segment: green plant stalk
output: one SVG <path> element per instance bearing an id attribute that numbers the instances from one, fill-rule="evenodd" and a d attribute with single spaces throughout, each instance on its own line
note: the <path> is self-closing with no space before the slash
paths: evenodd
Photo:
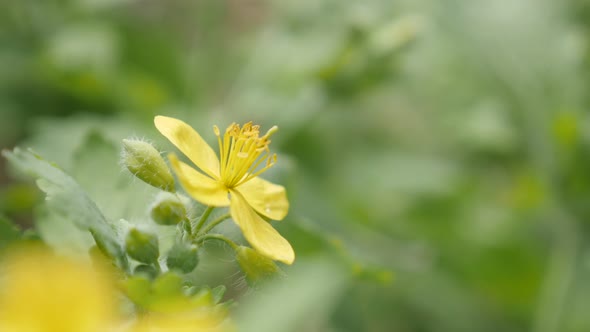
<path id="1" fill-rule="evenodd" d="M 219 224 L 227 219 L 228 219 L 232 216 L 228 213 L 222 215 L 210 223 L 202 230 L 201 234 L 206 234 L 208 233 Z M 198 229 L 196 233 L 198 236 L 199 234 Z"/>
<path id="2" fill-rule="evenodd" d="M 208 219 L 212 212 L 215 207 L 211 206 L 208 206 L 200 218 L 195 228 L 194 234 L 199 234 L 200 229 L 201 229 Z M 192 231 L 191 234 L 193 234 Z"/>
<path id="3" fill-rule="evenodd" d="M 551 250 L 532 323 L 532 331 L 537 332 L 558 332 L 566 303 L 566 299 L 572 287 L 576 266 L 576 261 L 581 240 L 577 230 L 579 222 L 570 212 L 562 201 L 557 179 L 562 171 L 559 164 L 555 159 L 555 147 L 548 134 L 551 128 L 550 113 L 545 105 L 536 98 L 537 94 L 531 92 L 531 88 L 522 89 L 514 85 L 512 91 L 515 103 L 521 110 L 522 120 L 525 126 L 527 148 L 540 178 L 547 186 L 547 208 L 543 211 L 546 216 L 545 220 L 551 228 L 553 236 Z"/>
<path id="4" fill-rule="evenodd" d="M 555 209 L 553 224 L 554 236 L 554 241 L 548 262 L 546 274 L 542 284 L 538 305 L 534 320 L 533 331 L 538 332 L 555 332 L 560 331 L 560 323 L 565 307 L 567 297 L 573 282 L 578 249 L 580 240 L 576 230 L 576 222 L 565 213 L 559 209 Z"/>
<path id="5" fill-rule="evenodd" d="M 232 247 L 233 250 L 237 250 L 239 246 L 233 241 L 226 237 L 220 234 L 206 234 L 198 238 L 194 241 L 198 244 L 203 244 L 206 240 L 211 239 L 222 241 L 223 241 Z"/>
<path id="6" fill-rule="evenodd" d="M 193 234 L 192 226 L 191 221 L 189 218 L 185 217 L 183 221 L 180 223 L 182 223 L 182 227 L 189 235 L 190 236 L 194 235 Z"/>

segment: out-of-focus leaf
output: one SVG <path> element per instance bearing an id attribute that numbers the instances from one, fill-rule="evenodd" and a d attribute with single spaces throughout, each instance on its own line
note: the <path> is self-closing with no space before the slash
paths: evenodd
<path id="1" fill-rule="evenodd" d="M 149 280 L 142 276 L 135 276 L 128 279 L 123 282 L 122 287 L 125 293 L 129 298 L 131 300 L 138 305 L 145 307 L 149 304 L 149 300 L 151 288 L 151 284 Z"/>
<path id="2" fill-rule="evenodd" d="M 12 243 L 20 238 L 21 234 L 14 224 L 6 218 L 0 215 L 0 250 L 4 249 Z"/>
<path id="3" fill-rule="evenodd" d="M 76 181 L 56 166 L 46 161 L 34 153 L 16 148 L 11 152 L 3 152 L 4 156 L 16 167 L 26 173 L 37 178 L 38 187 L 47 194 L 47 205 L 50 211 L 74 224 L 79 228 L 90 232 L 101 250 L 115 261 L 118 266 L 126 270 L 128 269 L 128 262 L 115 232 L 96 205 L 76 182 Z"/>
<path id="4" fill-rule="evenodd" d="M 0 211 L 3 211 L 8 214 L 19 213 L 31 210 L 34 205 L 39 201 L 39 195 L 37 189 L 33 185 L 27 184 L 14 184 L 0 190 Z"/>
<path id="5" fill-rule="evenodd" d="M 154 281 L 153 286 L 153 293 L 158 296 L 165 297 L 177 296 L 182 294 L 182 278 L 178 275 L 174 273 L 170 272 L 162 275 Z"/>
<path id="6" fill-rule="evenodd" d="M 326 323 L 329 314 L 341 296 L 347 283 L 346 273 L 329 261 L 324 259 L 299 265 L 290 270 L 288 279 L 283 279 L 267 288 L 262 290 L 254 296 L 246 297 L 241 300 L 238 315 L 238 325 L 241 331 L 247 332 L 262 331 L 285 332 L 289 331 L 322 330 L 322 325 Z"/>
<path id="7" fill-rule="evenodd" d="M 215 304 L 219 303 L 222 299 L 227 289 L 223 284 L 212 289 L 211 292 L 213 297 L 213 301 Z"/>
<path id="8" fill-rule="evenodd" d="M 180 310 L 185 311 L 195 309 L 214 308 L 220 298 L 222 293 L 219 287 L 215 288 L 215 293 L 207 287 L 200 288 L 192 287 L 185 287 L 185 282 L 181 276 L 172 272 L 168 272 L 161 275 L 152 281 L 142 276 L 135 276 L 124 281 L 122 284 L 123 289 L 129 298 L 138 305 L 146 309 L 157 312 L 172 312 Z"/>
<path id="9" fill-rule="evenodd" d="M 73 160 L 72 173 L 80 185 L 87 189 L 87 193 L 93 199 L 109 220 L 115 220 L 122 218 L 132 221 L 145 216 L 146 210 L 146 205 L 157 190 L 135 179 L 127 171 L 122 171 L 119 161 L 121 147 L 119 141 L 115 143 L 100 131 L 92 130 L 83 137 L 81 145 L 73 152 Z"/>
<path id="10" fill-rule="evenodd" d="M 42 206 L 35 212 L 35 228 L 44 243 L 55 249 L 59 253 L 70 255 L 77 255 L 88 251 L 93 246 L 95 241 L 90 233 L 86 229 L 82 229 L 72 222 L 61 215 L 55 212 L 50 208 L 46 206 Z"/>

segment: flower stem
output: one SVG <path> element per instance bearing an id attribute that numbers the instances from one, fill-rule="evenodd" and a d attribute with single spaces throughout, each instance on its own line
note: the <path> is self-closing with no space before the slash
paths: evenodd
<path id="1" fill-rule="evenodd" d="M 210 206 L 208 206 L 200 218 L 195 228 L 194 234 L 198 234 L 200 230 L 203 226 L 211 214 L 213 210 L 216 207 Z"/>
<path id="2" fill-rule="evenodd" d="M 197 239 L 195 242 L 199 243 L 197 244 L 202 244 L 205 240 L 209 239 L 213 239 L 223 241 L 232 247 L 232 249 L 236 250 L 238 249 L 238 245 L 233 241 L 226 237 L 220 234 L 205 234 Z"/>
<path id="3" fill-rule="evenodd" d="M 223 215 L 222 215 L 207 225 L 208 226 L 204 228 L 201 233 L 204 234 L 206 234 L 219 224 L 225 220 L 230 218 L 232 216 L 228 213 Z M 199 234 L 198 230 L 197 229 L 197 234 Z"/>
<path id="4" fill-rule="evenodd" d="M 190 236 L 192 236 L 193 233 L 191 221 L 189 218 L 185 217 L 183 221 L 182 221 L 180 225 L 183 230 Z"/>

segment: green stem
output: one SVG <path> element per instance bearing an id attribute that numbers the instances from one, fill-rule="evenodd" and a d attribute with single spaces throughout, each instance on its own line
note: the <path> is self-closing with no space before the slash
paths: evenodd
<path id="1" fill-rule="evenodd" d="M 188 236 L 192 236 L 193 232 L 192 228 L 191 221 L 189 218 L 185 217 L 183 221 L 181 223 L 181 227 L 190 235 Z"/>
<path id="2" fill-rule="evenodd" d="M 151 264 L 154 267 L 158 273 L 158 275 L 161 274 L 162 271 L 160 265 L 158 261 L 155 262 Z"/>
<path id="3" fill-rule="evenodd" d="M 226 237 L 220 234 L 205 234 L 197 239 L 195 242 L 199 244 L 202 244 L 205 240 L 209 239 L 220 240 L 218 241 L 223 241 L 232 247 L 232 249 L 237 250 L 239 246 L 233 241 Z"/>
<path id="4" fill-rule="evenodd" d="M 567 296 L 571 289 L 574 277 L 578 248 L 580 239 L 576 229 L 576 221 L 562 211 L 558 210 L 554 214 L 555 218 L 553 226 L 554 240 L 553 247 L 549 257 L 547 269 L 545 277 L 541 286 L 540 296 L 533 327 L 533 331 L 538 332 L 555 332 L 560 330 L 562 316 L 565 310 Z"/>
<path id="5" fill-rule="evenodd" d="M 216 207 L 210 206 L 209 205 L 202 215 L 197 224 L 195 228 L 194 234 L 198 234 L 200 230 L 203 226 L 211 214 L 213 210 Z"/>
<path id="6" fill-rule="evenodd" d="M 207 227 L 203 229 L 201 233 L 204 234 L 206 234 L 214 228 L 219 224 L 225 220 L 231 217 L 232 216 L 228 213 L 223 215 L 222 215 L 207 225 Z M 199 234 L 198 232 L 197 230 L 197 234 Z"/>

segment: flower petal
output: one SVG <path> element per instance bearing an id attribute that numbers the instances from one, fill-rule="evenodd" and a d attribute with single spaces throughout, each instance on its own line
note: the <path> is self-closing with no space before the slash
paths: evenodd
<path id="1" fill-rule="evenodd" d="M 295 257 L 294 251 L 288 241 L 284 238 L 267 222 L 258 215 L 249 205 L 241 193 L 235 190 L 231 190 L 231 198 L 230 209 L 232 217 L 241 229 L 245 237 L 252 246 L 260 253 L 274 260 L 277 260 L 287 264 L 292 264 Z"/>
<path id="2" fill-rule="evenodd" d="M 287 199 L 285 188 L 283 186 L 277 185 L 257 177 L 256 177 L 238 186 L 240 192 L 244 197 L 250 206 L 256 210 L 259 213 L 273 220 L 282 220 L 287 215 L 289 208 L 289 203 Z"/>
<path id="3" fill-rule="evenodd" d="M 214 151 L 193 128 L 184 122 L 174 118 L 162 116 L 155 116 L 154 123 L 156 127 L 161 133 L 182 152 L 198 167 L 213 178 L 219 178 L 219 171 L 220 167 L 219 160 Z"/>
<path id="4" fill-rule="evenodd" d="M 214 206 L 228 206 L 230 202 L 228 196 L 228 192 L 224 185 L 220 182 L 210 178 L 202 174 L 190 166 L 178 160 L 175 154 L 169 154 L 168 158 L 173 169 L 179 181 L 187 193 L 196 200 L 204 204 Z"/>

